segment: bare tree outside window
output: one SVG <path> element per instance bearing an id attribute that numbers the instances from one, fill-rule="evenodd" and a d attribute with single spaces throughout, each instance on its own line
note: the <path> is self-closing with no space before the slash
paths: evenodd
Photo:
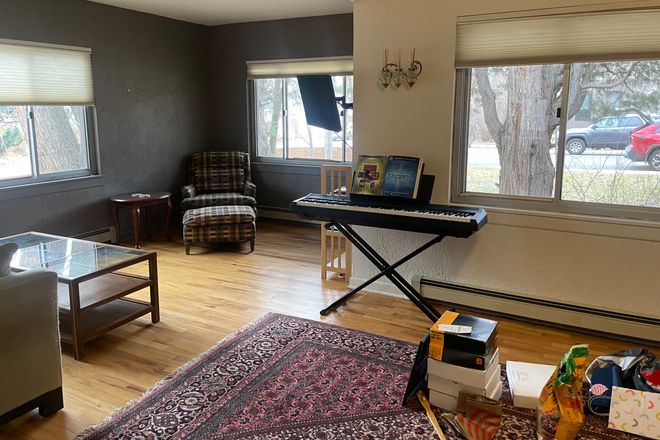
<path id="1" fill-rule="evenodd" d="M 569 90 L 563 90 L 564 64 L 498 67 L 472 69 L 468 142 L 468 163 L 466 189 L 470 192 L 549 198 L 554 196 L 555 187 L 559 117 L 557 111 L 562 101 L 562 93 L 568 93 L 566 151 L 562 176 L 562 199 L 595 203 L 644 206 L 660 206 L 660 173 L 652 170 L 643 159 L 631 160 L 625 149 L 631 145 L 631 132 L 652 119 L 651 115 L 659 112 L 660 92 L 657 86 L 660 80 L 660 61 L 630 61 L 620 62 L 571 64 Z M 606 121 L 614 126 L 607 127 L 597 124 L 603 118 L 615 118 Z"/>

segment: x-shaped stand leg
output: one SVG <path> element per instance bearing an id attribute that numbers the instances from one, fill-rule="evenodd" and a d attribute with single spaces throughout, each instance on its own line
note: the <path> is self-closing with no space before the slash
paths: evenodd
<path id="1" fill-rule="evenodd" d="M 445 236 L 438 236 L 401 259 L 394 264 L 390 264 L 381 256 L 348 225 L 333 223 L 331 222 L 326 224 L 326 228 L 335 227 L 359 250 L 381 271 L 378 274 L 358 286 L 336 301 L 326 308 L 320 311 L 320 315 L 325 315 L 330 311 L 334 309 L 356 293 L 382 277 L 385 276 L 400 290 L 423 312 L 435 323 L 442 315 L 418 293 L 395 269 L 401 265 L 435 244 L 440 242 Z"/>

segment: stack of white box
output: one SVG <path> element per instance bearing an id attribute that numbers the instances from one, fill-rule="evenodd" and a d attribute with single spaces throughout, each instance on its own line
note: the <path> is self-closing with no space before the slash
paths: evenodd
<path id="1" fill-rule="evenodd" d="M 499 401 L 502 391 L 502 383 L 500 379 L 499 349 L 497 349 L 485 371 L 458 366 L 428 357 L 428 377 L 429 401 L 433 405 L 449 411 L 456 411 L 459 392 L 482 395 Z"/>

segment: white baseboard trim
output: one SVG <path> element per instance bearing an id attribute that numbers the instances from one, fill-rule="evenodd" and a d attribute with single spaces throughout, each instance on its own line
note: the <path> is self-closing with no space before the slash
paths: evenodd
<path id="1" fill-rule="evenodd" d="M 541 299 L 523 297 L 519 295 L 493 291 L 428 279 L 415 275 L 411 283 L 423 297 L 436 300 L 447 306 L 479 310 L 488 313 L 520 318 L 553 326 L 566 326 L 582 329 L 589 333 L 605 336 L 623 337 L 649 341 L 660 342 L 660 319 L 623 313 L 612 310 L 605 310 L 565 304 Z"/>
<path id="2" fill-rule="evenodd" d="M 373 283 L 372 283 L 363 290 L 371 293 L 375 293 L 387 296 L 402 298 L 407 299 L 407 298 L 397 287 L 390 283 L 381 279 Z M 364 283 L 368 279 L 351 276 L 348 287 L 352 289 Z"/>

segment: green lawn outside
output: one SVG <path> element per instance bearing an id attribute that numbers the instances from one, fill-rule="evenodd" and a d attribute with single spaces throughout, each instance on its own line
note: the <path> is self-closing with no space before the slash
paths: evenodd
<path id="1" fill-rule="evenodd" d="M 651 207 L 660 207 L 660 173 L 610 172 L 571 171 L 564 174 L 564 178 L 562 199 L 564 200 Z M 499 169 L 491 167 L 469 167 L 467 179 L 467 190 L 471 192 L 495 194 L 500 193 L 497 184 L 499 177 Z"/>

